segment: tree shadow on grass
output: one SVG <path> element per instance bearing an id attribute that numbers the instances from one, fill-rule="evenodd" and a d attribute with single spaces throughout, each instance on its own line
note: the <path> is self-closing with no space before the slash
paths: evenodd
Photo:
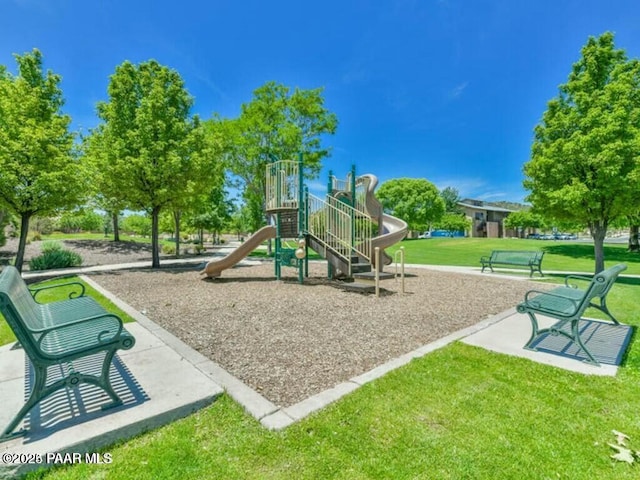
<path id="1" fill-rule="evenodd" d="M 618 276 L 615 283 L 618 284 L 636 286 L 640 286 L 640 278 L 634 277 L 630 277 Z M 571 275 L 565 274 L 547 274 L 546 276 L 549 278 L 556 278 L 562 280 Z M 579 275 L 580 277 L 591 278 L 594 276 L 592 275 Z"/>
<path id="2" fill-rule="evenodd" d="M 63 240 L 64 244 L 75 249 L 85 249 L 107 254 L 120 254 L 143 253 L 151 254 L 151 244 L 129 241 L 123 241 L 117 242 L 110 240 L 90 240 L 78 239 L 76 240 Z"/>
<path id="3" fill-rule="evenodd" d="M 593 260 L 595 261 L 593 244 L 565 244 L 563 245 L 549 245 L 542 248 L 545 253 L 573 258 L 579 258 Z M 627 251 L 624 247 L 617 247 L 604 245 L 604 255 L 606 261 L 625 263 L 640 263 L 640 254 Z"/>

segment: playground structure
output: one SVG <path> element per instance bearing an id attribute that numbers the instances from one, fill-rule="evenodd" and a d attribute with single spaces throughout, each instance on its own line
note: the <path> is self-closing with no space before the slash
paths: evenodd
<path id="1" fill-rule="evenodd" d="M 393 261 L 383 250 L 404 239 L 407 232 L 407 224 L 402 220 L 384 213 L 382 207 L 374 194 L 378 181 L 376 175 L 368 174 L 356 176 L 354 166 L 345 180 L 338 180 L 330 171 L 326 197 L 322 199 L 310 193 L 304 184 L 302 155 L 296 160 L 278 160 L 266 165 L 265 210 L 275 223 L 257 231 L 244 243 L 224 258 L 210 261 L 200 273 L 212 277 L 218 277 L 224 269 L 232 267 L 267 239 L 275 239 L 275 277 L 280 280 L 283 266 L 297 268 L 300 284 L 308 273 L 308 248 L 312 249 L 328 261 L 328 278 L 341 277 L 348 278 L 374 270 L 381 272 L 384 265 L 389 265 Z M 380 261 L 376 262 L 375 251 L 380 250 Z M 290 241 L 294 241 L 295 249 L 289 246 Z"/>

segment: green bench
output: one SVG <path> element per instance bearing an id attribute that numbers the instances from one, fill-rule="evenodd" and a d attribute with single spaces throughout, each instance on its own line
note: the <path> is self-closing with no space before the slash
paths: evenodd
<path id="1" fill-rule="evenodd" d="M 532 324 L 532 333 L 524 348 L 532 350 L 536 350 L 532 345 L 538 337 L 544 334 L 562 335 L 575 342 L 588 358 L 585 362 L 595 365 L 599 365 L 599 363 L 585 346 L 579 334 L 579 322 L 585 310 L 591 306 L 604 312 L 615 324 L 620 324 L 609 311 L 606 305 L 606 297 L 617 278 L 619 274 L 628 267 L 624 264 L 619 264 L 603 271 L 590 278 L 571 275 L 565 278 L 565 285 L 553 289 L 549 291 L 540 291 L 532 290 L 526 293 L 524 301 L 517 306 L 517 312 L 528 314 Z M 559 320 L 552 327 L 540 329 L 537 320 L 537 314 L 553 318 Z M 575 280 L 583 283 L 585 287 L 581 288 L 576 284 L 570 284 Z M 570 329 L 562 329 L 568 325 Z"/>
<path id="2" fill-rule="evenodd" d="M 489 257 L 485 256 L 481 257 L 482 273 L 488 266 L 493 273 L 493 267 L 497 265 L 506 266 L 521 266 L 530 268 L 530 278 L 536 270 L 542 276 L 544 276 L 541 270 L 541 263 L 543 258 L 544 252 L 538 251 L 512 251 L 494 250 Z"/>
<path id="3" fill-rule="evenodd" d="M 123 326 L 122 320 L 116 315 L 108 312 L 93 299 L 84 295 L 84 286 L 77 282 L 30 290 L 15 267 L 6 266 L 0 274 L 0 310 L 31 363 L 35 376 L 32 383 L 33 387 L 27 401 L 0 436 L 3 439 L 24 433 L 24 430 L 12 433 L 33 407 L 55 392 L 66 387 L 74 388 L 83 383 L 92 384 L 103 389 L 111 399 L 110 403 L 103 406 L 102 410 L 120 405 L 122 401 L 115 392 L 110 382 L 109 373 L 113 357 L 118 349 L 130 349 L 135 345 L 135 339 Z M 80 291 L 69 294 L 70 299 L 42 304 L 35 300 L 40 291 L 69 285 L 77 286 Z M 100 376 L 82 372 L 76 361 L 97 354 L 104 355 Z M 61 365 L 66 376 L 47 384 L 49 369 Z"/>

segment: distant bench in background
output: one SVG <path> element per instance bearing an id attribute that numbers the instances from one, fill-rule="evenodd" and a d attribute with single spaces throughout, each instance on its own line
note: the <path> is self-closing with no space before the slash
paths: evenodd
<path id="1" fill-rule="evenodd" d="M 483 256 L 480 260 L 482 267 L 482 273 L 488 266 L 493 273 L 493 267 L 497 265 L 504 266 L 517 266 L 528 267 L 530 270 L 530 278 L 536 270 L 542 276 L 544 276 L 541 270 L 541 263 L 543 258 L 544 252 L 540 251 L 514 251 L 494 250 L 489 257 Z"/>

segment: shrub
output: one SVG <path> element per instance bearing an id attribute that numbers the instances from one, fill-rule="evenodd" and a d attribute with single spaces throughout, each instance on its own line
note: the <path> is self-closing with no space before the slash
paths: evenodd
<path id="1" fill-rule="evenodd" d="M 49 241 L 44 241 L 41 246 L 41 250 L 43 254 L 44 253 L 63 250 L 63 247 L 61 243 L 57 241 L 53 240 L 47 240 Z"/>
<path id="2" fill-rule="evenodd" d="M 27 237 L 27 243 L 31 243 L 33 241 L 40 241 L 42 238 L 40 233 L 36 231 L 29 231 Z"/>
<path id="3" fill-rule="evenodd" d="M 174 255 L 176 253 L 176 249 L 175 245 L 163 244 L 162 247 L 162 253 L 170 255 Z"/>
<path id="4" fill-rule="evenodd" d="M 78 254 L 69 250 L 59 249 L 57 250 L 49 250 L 36 257 L 33 258 L 29 261 L 31 270 L 45 270 L 61 268 L 73 267 L 82 265 L 82 257 Z"/>

